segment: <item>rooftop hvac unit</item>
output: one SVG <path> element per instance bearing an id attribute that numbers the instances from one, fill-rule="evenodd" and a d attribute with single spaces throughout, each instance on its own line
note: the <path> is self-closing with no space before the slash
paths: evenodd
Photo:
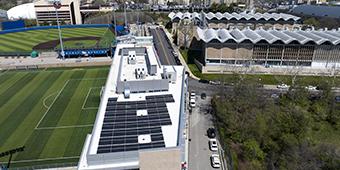
<path id="1" fill-rule="evenodd" d="M 135 69 L 136 79 L 145 79 L 146 75 L 146 72 L 144 68 L 137 68 Z"/>
<path id="2" fill-rule="evenodd" d="M 136 64 L 136 53 L 133 51 L 129 51 L 128 60 L 128 64 Z"/>

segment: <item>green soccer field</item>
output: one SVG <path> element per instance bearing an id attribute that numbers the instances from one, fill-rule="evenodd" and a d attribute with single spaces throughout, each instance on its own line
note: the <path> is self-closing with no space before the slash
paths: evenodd
<path id="1" fill-rule="evenodd" d="M 0 152 L 12 149 L 21 146 L 25 146 L 25 151 L 14 155 L 13 160 L 13 166 L 26 166 L 57 163 L 77 162 L 80 154 L 87 134 L 91 132 L 100 100 L 100 92 L 106 81 L 107 75 L 109 71 L 109 67 L 97 67 L 93 68 L 59 69 L 32 71 L 9 71 L 0 73 Z M 0 162 L 5 163 L 8 159 L 8 157 L 0 158 Z"/>
<path id="2" fill-rule="evenodd" d="M 4 34 L 0 35 L 0 52 L 31 52 L 33 47 L 41 43 L 42 43 L 54 40 L 58 40 L 58 29 L 48 29 L 46 30 L 38 30 L 28 31 L 13 33 Z M 104 41 L 109 37 L 106 35 L 114 36 L 108 28 L 62 28 L 62 34 L 63 38 L 86 37 L 91 36 L 96 37 L 100 37 L 99 44 Z"/>

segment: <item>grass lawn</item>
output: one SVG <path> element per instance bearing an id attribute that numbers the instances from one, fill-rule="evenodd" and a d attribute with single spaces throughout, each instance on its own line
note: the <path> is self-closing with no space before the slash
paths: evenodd
<path id="1" fill-rule="evenodd" d="M 58 40 L 58 30 L 56 29 L 48 29 L 46 30 L 37 30 L 20 32 L 16 33 L 12 33 L 4 34 L 0 35 L 0 52 L 30 52 L 35 45 L 45 42 L 53 40 Z M 107 32 L 108 28 L 63 28 L 62 30 L 62 34 L 63 38 L 82 37 L 86 36 L 103 37 L 106 32 Z"/>
<path id="2" fill-rule="evenodd" d="M 202 74 L 196 65 L 195 63 L 189 62 L 189 57 L 187 53 L 187 50 L 180 50 L 181 53 L 189 68 L 194 75 L 202 79 L 211 80 L 215 80 L 222 81 L 228 83 L 235 83 L 235 81 L 237 81 L 239 76 L 243 76 L 259 80 L 264 84 L 270 84 L 275 85 L 283 83 L 290 85 L 294 76 L 288 75 L 267 75 L 255 74 L 257 75 L 251 74 L 244 75 L 222 74 Z M 340 86 L 340 79 L 339 77 L 333 78 L 335 77 L 314 76 L 296 76 L 296 81 L 301 83 L 303 85 L 317 85 L 322 81 L 327 81 L 327 80 L 332 82 L 334 79 L 334 86 Z"/>
<path id="3" fill-rule="evenodd" d="M 13 167 L 58 163 L 77 162 L 80 154 L 87 134 L 91 132 L 100 100 L 100 89 L 105 83 L 109 69 L 108 67 L 61 69 L 57 69 L 33 71 L 10 71 L 0 73 L 0 152 L 21 146 L 25 146 L 25 151 L 14 155 L 12 162 Z M 0 162 L 6 162 L 8 157 L 0 158 Z"/>

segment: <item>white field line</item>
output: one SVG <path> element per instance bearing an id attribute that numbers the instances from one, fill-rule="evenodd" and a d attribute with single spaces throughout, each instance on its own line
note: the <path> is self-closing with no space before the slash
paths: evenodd
<path id="1" fill-rule="evenodd" d="M 25 160 L 15 161 L 11 161 L 11 163 L 17 163 L 32 162 L 43 161 L 58 160 L 71 159 L 80 158 L 80 156 L 72 156 L 70 157 L 63 157 L 49 158 L 39 159 Z M 6 163 L 8 162 L 0 162 L 1 164 Z"/>
<path id="2" fill-rule="evenodd" d="M 86 107 L 85 109 L 85 105 L 89 96 L 89 94 L 90 94 L 92 89 L 100 88 L 102 87 L 91 87 L 88 92 L 82 106 L 82 110 L 92 109 L 96 109 L 99 107 Z"/>
<path id="3" fill-rule="evenodd" d="M 94 125 L 92 124 L 88 124 L 86 125 L 79 125 L 65 126 L 48 127 L 44 127 L 34 129 L 36 130 L 47 130 L 58 129 L 73 128 L 80 128 L 87 127 L 91 127 Z"/>
<path id="4" fill-rule="evenodd" d="M 39 121 L 35 128 L 36 130 L 40 124 L 45 117 L 49 111 L 51 107 L 52 107 L 56 100 L 60 95 L 61 93 L 64 89 L 70 80 L 67 80 L 62 88 L 54 99 L 51 104 L 45 112 L 43 116 Z"/>
<path id="5" fill-rule="evenodd" d="M 71 80 L 94 80 L 107 79 L 107 77 L 102 77 L 100 78 L 86 78 L 82 79 L 80 78 L 68 79 Z"/>
<path id="6" fill-rule="evenodd" d="M 45 127 L 39 128 L 39 126 L 40 124 L 47 114 L 57 99 L 60 95 L 61 93 L 69 82 L 71 80 L 90 80 L 107 79 L 105 78 L 89 78 L 85 79 L 71 79 L 67 80 L 62 88 L 54 99 L 49 107 L 47 107 L 47 109 L 44 114 L 42 118 L 39 121 L 35 128 L 35 130 L 50 129 L 54 129 L 69 128 L 86 127 L 90 126 L 88 125 L 82 125 L 66 126 L 49 127 L 47 127 L 43 128 Z M 90 107 L 88 108 L 84 108 L 87 109 L 96 109 L 98 108 Z M 90 90 L 92 88 L 91 86 Z M 87 99 L 86 97 L 86 99 L 85 102 Z M 44 106 L 46 107 L 45 104 Z M 91 126 L 93 126 L 92 124 Z"/>
<path id="7" fill-rule="evenodd" d="M 47 109 L 50 107 L 46 105 L 46 100 L 52 96 L 56 93 L 58 92 L 53 92 L 55 93 L 52 93 L 46 97 L 45 98 L 43 101 L 43 104 L 46 109 Z"/>

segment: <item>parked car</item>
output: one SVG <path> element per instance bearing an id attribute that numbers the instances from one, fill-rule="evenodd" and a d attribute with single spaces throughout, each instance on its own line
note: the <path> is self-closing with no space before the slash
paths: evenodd
<path id="1" fill-rule="evenodd" d="M 209 146 L 211 151 L 218 151 L 218 149 L 217 140 L 214 138 L 213 138 L 209 140 Z"/>
<path id="2" fill-rule="evenodd" d="M 209 81 L 210 84 L 215 85 L 220 85 L 222 83 L 219 81 Z"/>
<path id="3" fill-rule="evenodd" d="M 206 94 L 205 93 L 201 93 L 201 99 L 206 99 Z"/>
<path id="4" fill-rule="evenodd" d="M 218 154 L 212 154 L 210 158 L 212 167 L 215 168 L 220 168 L 221 166 L 221 162 Z"/>
<path id="5" fill-rule="evenodd" d="M 335 99 L 335 101 L 339 103 L 340 101 L 340 96 L 336 96 Z"/>
<path id="6" fill-rule="evenodd" d="M 213 128 L 209 128 L 207 131 L 207 136 L 210 138 L 215 138 L 216 136 L 216 130 Z"/>
<path id="7" fill-rule="evenodd" d="M 193 98 L 191 98 L 189 104 L 191 108 L 194 108 L 196 106 L 195 101 L 195 99 Z"/>
<path id="8" fill-rule="evenodd" d="M 317 87 L 315 86 L 308 85 L 310 86 L 306 86 L 305 88 L 310 91 L 316 91 L 317 89 Z"/>
<path id="9" fill-rule="evenodd" d="M 201 79 L 199 81 L 200 83 L 204 83 L 208 84 L 209 82 L 209 80 Z"/>
<path id="10" fill-rule="evenodd" d="M 279 95 L 275 93 L 273 93 L 272 95 L 271 93 L 271 98 L 276 99 L 280 98 L 279 97 Z"/>
<path id="11" fill-rule="evenodd" d="M 190 99 L 195 99 L 196 98 L 196 94 L 195 91 L 191 91 L 190 95 Z"/>
<path id="12" fill-rule="evenodd" d="M 289 87 L 289 86 L 283 83 L 276 86 L 278 87 L 276 88 L 281 89 L 288 89 Z"/>

